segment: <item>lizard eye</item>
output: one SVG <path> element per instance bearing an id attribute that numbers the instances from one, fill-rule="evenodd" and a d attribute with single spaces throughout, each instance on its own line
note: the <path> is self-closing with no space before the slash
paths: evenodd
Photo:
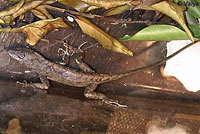
<path id="1" fill-rule="evenodd" d="M 25 54 L 21 55 L 18 55 L 19 60 L 20 59 L 23 59 L 25 56 Z"/>

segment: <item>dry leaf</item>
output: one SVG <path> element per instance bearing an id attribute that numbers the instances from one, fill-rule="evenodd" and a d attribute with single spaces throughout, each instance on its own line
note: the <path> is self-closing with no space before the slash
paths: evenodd
<path id="1" fill-rule="evenodd" d="M 194 39 L 192 34 L 188 27 L 187 27 L 184 14 L 185 8 L 186 7 L 180 6 L 178 5 L 168 1 L 164 1 L 162 2 L 161 2 L 151 6 L 152 7 L 150 7 L 146 9 L 151 9 L 162 12 L 163 13 L 169 16 L 176 21 L 183 27 L 186 32 L 188 36 L 192 41 L 193 43 L 194 41 Z"/>
<path id="2" fill-rule="evenodd" d="M 55 19 L 51 19 L 38 21 L 27 25 L 19 28 L 15 28 L 10 30 L 10 32 L 25 32 L 27 36 L 26 38 L 26 42 L 30 44 L 30 45 L 34 45 L 43 37 L 47 34 L 47 32 L 55 29 L 62 28 L 68 28 L 66 29 L 72 28 L 64 22 L 62 18 L 57 18 Z"/>
<path id="3" fill-rule="evenodd" d="M 88 12 L 99 8 L 101 7 L 93 6 L 89 6 L 87 10 L 84 12 Z"/>
<path id="4" fill-rule="evenodd" d="M 37 7 L 36 8 L 31 10 L 32 13 L 36 16 L 41 19 L 48 19 L 46 18 L 50 19 L 54 19 L 53 18 L 49 13 L 45 7 L 45 5 L 41 5 Z"/>
<path id="5" fill-rule="evenodd" d="M 75 17 L 75 19 L 79 25 L 83 32 L 84 33 L 96 39 L 104 48 L 120 53 L 126 54 L 132 56 L 133 56 L 133 53 L 120 43 L 119 41 L 112 37 L 104 31 L 96 26 L 88 20 L 86 18 L 79 16 L 78 15 L 76 19 Z"/>
<path id="6" fill-rule="evenodd" d="M 8 129 L 4 132 L 7 134 L 23 134 L 23 129 L 21 125 L 19 120 L 15 118 L 11 120 L 10 120 L 8 124 Z"/>
<path id="7" fill-rule="evenodd" d="M 24 2 L 24 0 L 22 0 L 13 6 L 7 9 L 0 12 L 0 24 L 5 24 L 5 23 L 9 24 L 11 20 L 10 15 L 11 15 L 16 12 L 23 6 Z M 9 20 L 6 20 L 7 19 Z"/>
<path id="8" fill-rule="evenodd" d="M 135 7 L 134 6 L 134 10 L 147 7 L 152 6 L 152 5 L 162 1 L 165 1 L 163 0 L 143 0 L 142 4 L 138 5 Z"/>
<path id="9" fill-rule="evenodd" d="M 21 0 L 6 0 L 11 3 L 16 3 L 20 1 Z"/>
<path id="10" fill-rule="evenodd" d="M 142 1 L 140 0 L 81 0 L 81 1 L 86 3 L 92 6 L 102 7 L 106 9 L 107 9 L 120 6 L 128 4 L 133 5 L 138 5 L 142 3 Z"/>
<path id="11" fill-rule="evenodd" d="M 11 27 L 9 25 L 8 27 L 2 28 L 0 28 L 0 32 L 10 32 L 11 31 Z"/>
<path id="12" fill-rule="evenodd" d="M 27 3 L 24 4 L 18 11 L 19 12 L 17 12 L 12 15 L 14 18 L 17 17 L 22 14 L 30 10 L 35 8 L 48 1 L 49 0 L 43 0 L 41 1 L 31 1 Z"/>
<path id="13" fill-rule="evenodd" d="M 119 7 L 112 8 L 108 10 L 104 13 L 104 16 L 110 16 L 114 15 L 119 14 L 131 8 L 131 5 L 124 5 L 120 6 L 117 6 Z"/>
<path id="14" fill-rule="evenodd" d="M 77 10 L 77 11 L 82 12 L 86 11 L 89 6 L 89 5 L 85 3 L 80 0 L 59 0 L 57 1 L 65 5 L 72 7 Z"/>
<path id="15" fill-rule="evenodd" d="M 24 3 L 24 0 L 19 1 L 17 4 L 16 4 L 13 6 L 7 9 L 0 12 L 0 17 L 7 16 L 11 15 L 16 12 L 21 8 Z"/>
<path id="16" fill-rule="evenodd" d="M 52 3 L 56 1 L 54 0 L 39 0 L 41 1 L 36 0 L 34 1 L 26 0 L 24 4 L 24 0 L 21 1 L 17 4 L 11 7 L 4 11 L 0 12 L 0 23 L 7 24 L 8 24 L 17 17 L 23 14 L 28 11 L 33 9 L 43 4 L 48 3 Z"/>
<path id="17" fill-rule="evenodd" d="M 49 13 L 45 7 L 45 5 L 41 5 L 37 7 L 34 9 L 40 12 L 48 18 L 50 19 L 54 19 L 53 18 L 50 13 Z"/>
<path id="18" fill-rule="evenodd" d="M 44 14 L 37 10 L 33 9 L 30 11 L 36 16 L 41 19 L 47 19 L 47 18 Z"/>

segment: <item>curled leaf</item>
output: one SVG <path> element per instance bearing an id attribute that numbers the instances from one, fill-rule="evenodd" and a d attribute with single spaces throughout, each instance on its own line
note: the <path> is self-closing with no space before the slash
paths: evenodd
<path id="1" fill-rule="evenodd" d="M 54 19 L 53 18 L 50 13 L 49 13 L 45 7 L 45 5 L 41 5 L 37 7 L 34 9 L 40 12 L 45 16 L 50 19 Z"/>
<path id="2" fill-rule="evenodd" d="M 49 13 L 45 7 L 45 5 L 41 5 L 37 7 L 36 8 L 31 10 L 32 13 L 36 16 L 41 19 L 45 19 L 50 18 L 48 19 L 53 19 L 53 18 L 50 13 Z"/>
<path id="3" fill-rule="evenodd" d="M 21 4 L 17 4 L 13 6 L 8 9 L 7 10 L 6 12 L 9 12 L 7 13 L 4 12 L 6 11 L 4 11 L 0 12 L 1 16 L 0 17 L 0 23 L 8 24 L 17 17 L 23 14 L 28 11 L 33 9 L 45 3 L 51 2 L 49 3 L 52 3 L 56 1 L 54 0 L 40 0 L 42 1 L 32 0 L 34 1 L 26 0 L 25 4 L 23 1 L 25 0 L 23 0 L 18 3 L 22 3 Z"/>
<path id="4" fill-rule="evenodd" d="M 185 17 L 184 15 L 185 7 L 181 6 L 178 5 L 169 1 L 165 1 L 155 4 L 148 8 L 148 9 L 152 9 L 158 11 L 159 11 L 169 16 L 180 24 L 186 32 L 189 38 L 194 42 L 194 39 L 192 34 L 188 27 L 187 28 Z"/>
<path id="5" fill-rule="evenodd" d="M 24 0 L 19 1 L 17 4 L 16 4 L 13 6 L 7 9 L 0 12 L 0 17 L 7 16 L 11 15 L 16 12 L 21 8 L 24 3 Z"/>
<path id="6" fill-rule="evenodd" d="M 83 32 L 84 33 L 94 38 L 106 49 L 107 49 L 120 53 L 126 54 L 131 56 L 134 54 L 124 46 L 116 39 L 111 36 L 101 29 L 96 26 L 88 20 L 86 18 L 79 16 L 76 18 L 75 19 L 79 25 Z"/>
<path id="7" fill-rule="evenodd" d="M 178 28 L 173 26 L 167 25 L 154 25 L 150 26 L 146 28 L 145 28 L 138 32 L 134 35 L 132 36 L 126 35 L 122 38 L 121 39 L 122 41 L 133 40 L 140 40 L 151 41 L 149 40 L 154 41 L 162 41 L 179 40 L 187 40 L 189 39 L 186 33 Z"/>
<path id="8" fill-rule="evenodd" d="M 12 14 L 13 14 L 19 10 L 20 10 L 20 9 L 23 5 L 24 4 L 24 0 L 21 0 L 21 1 L 14 5 L 14 6 L 7 8 L 7 9 L 0 12 L 0 24 L 9 24 L 12 20 Z"/>
<path id="9" fill-rule="evenodd" d="M 40 39 L 46 35 L 48 31 L 60 28 L 65 28 L 69 29 L 71 27 L 69 26 L 64 22 L 62 18 L 57 18 L 55 19 L 51 19 L 38 21 L 27 25 L 19 28 L 15 28 L 10 30 L 10 32 L 22 32 L 26 33 L 27 37 L 26 38 L 26 42 L 30 44 L 31 45 L 35 45 Z"/>
<path id="10" fill-rule="evenodd" d="M 41 19 L 47 19 L 47 18 L 44 14 L 37 10 L 33 9 L 30 11 L 36 16 Z"/>

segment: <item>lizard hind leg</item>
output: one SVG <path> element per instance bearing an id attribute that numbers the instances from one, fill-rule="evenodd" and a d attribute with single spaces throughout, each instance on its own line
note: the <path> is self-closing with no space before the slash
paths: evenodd
<path id="1" fill-rule="evenodd" d="M 107 104 L 114 105 L 121 107 L 128 107 L 126 105 L 122 105 L 118 103 L 118 102 L 108 98 L 103 94 L 101 93 L 97 93 L 93 91 L 97 88 L 97 84 L 91 84 L 87 85 L 84 92 L 84 95 L 86 98 L 93 99 L 103 100 L 101 101 Z"/>

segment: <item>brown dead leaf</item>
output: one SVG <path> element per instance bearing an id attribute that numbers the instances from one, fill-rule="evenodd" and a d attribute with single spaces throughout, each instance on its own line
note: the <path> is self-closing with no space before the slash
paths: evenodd
<path id="1" fill-rule="evenodd" d="M 83 32 L 84 33 L 94 38 L 106 49 L 108 49 L 116 52 L 121 53 L 128 55 L 133 56 L 133 53 L 124 46 L 116 39 L 111 36 L 101 29 L 99 28 L 95 25 L 85 18 L 80 16 L 76 16 L 78 17 L 76 18 L 75 19 L 79 25 Z"/>
<path id="2" fill-rule="evenodd" d="M 48 31 L 49 31 L 60 28 L 68 28 L 66 29 L 72 28 L 64 22 L 62 18 L 57 18 L 55 19 L 51 19 L 38 21 L 27 25 L 19 28 L 14 28 L 9 31 L 12 32 L 22 32 L 26 33 L 27 37 L 26 38 L 26 42 L 30 44 L 31 45 L 35 45 L 40 39 L 46 35 Z"/>
<path id="3" fill-rule="evenodd" d="M 106 9 L 112 8 L 128 4 L 131 5 L 138 5 L 142 3 L 142 0 L 81 0 L 81 1 L 86 3 L 92 6 L 101 7 L 105 8 Z"/>

